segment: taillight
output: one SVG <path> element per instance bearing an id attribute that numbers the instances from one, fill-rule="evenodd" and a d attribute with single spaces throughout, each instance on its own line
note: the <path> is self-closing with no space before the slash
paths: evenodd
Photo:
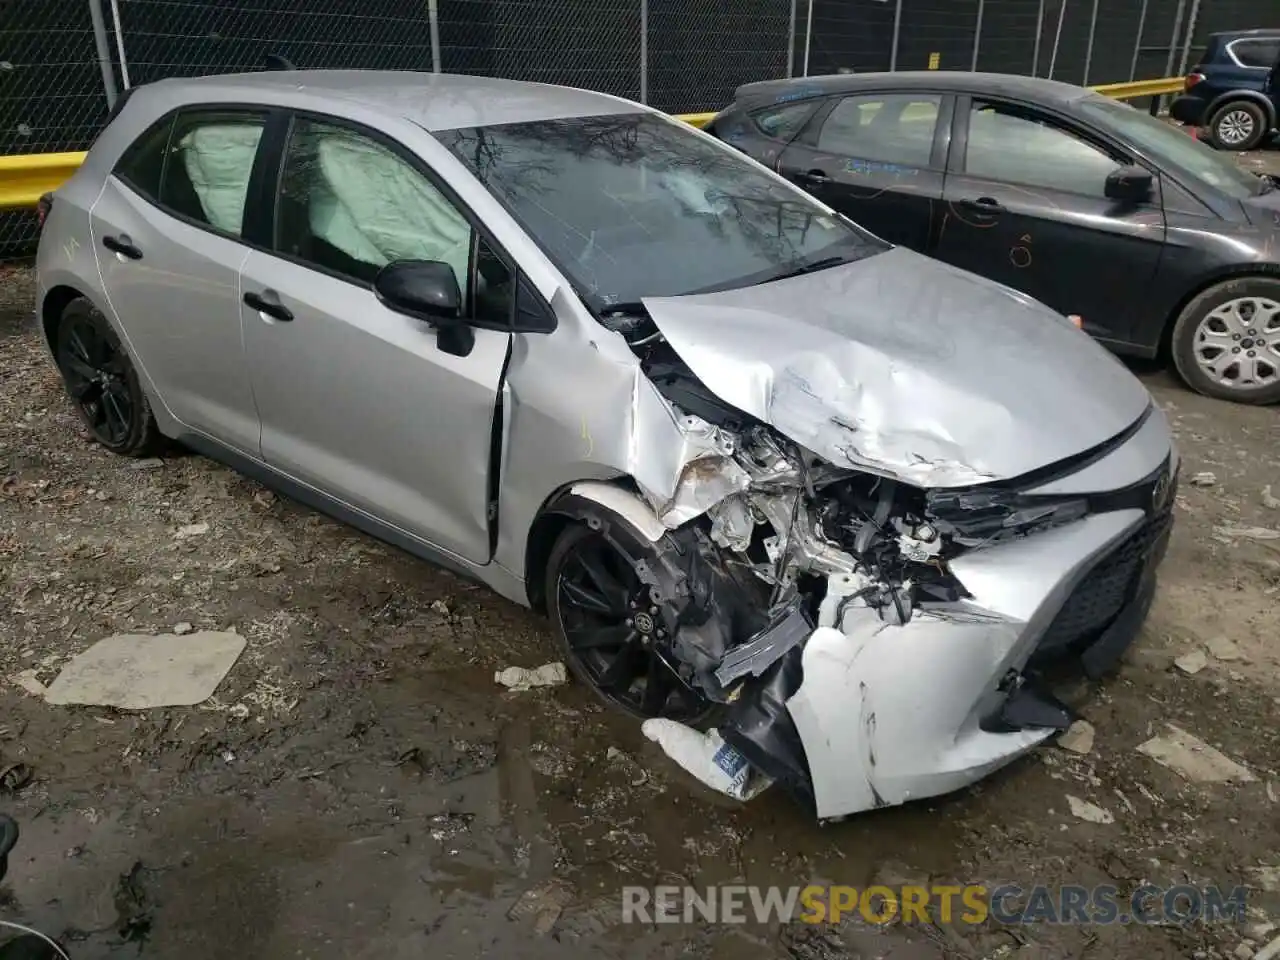
<path id="1" fill-rule="evenodd" d="M 1184 84 L 1184 92 L 1188 92 L 1195 86 L 1205 80 L 1204 75 L 1199 73 L 1190 73 L 1185 77 Z"/>
<path id="2" fill-rule="evenodd" d="M 46 193 L 39 198 L 37 205 L 37 215 L 39 227 L 43 226 L 52 207 L 53 201 L 53 197 L 52 193 Z"/>

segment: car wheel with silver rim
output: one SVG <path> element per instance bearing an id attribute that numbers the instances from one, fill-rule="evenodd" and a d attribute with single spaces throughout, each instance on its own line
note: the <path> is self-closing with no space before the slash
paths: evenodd
<path id="1" fill-rule="evenodd" d="M 1280 280 L 1267 277 L 1247 277 L 1226 281 L 1209 288 L 1191 301 L 1175 323 L 1172 340 L 1173 357 L 1180 375 L 1192 388 L 1205 395 L 1252 404 L 1266 404 L 1280 401 Z"/>
<path id="2" fill-rule="evenodd" d="M 1214 147 L 1224 150 L 1246 151 L 1258 147 L 1268 129 L 1268 121 L 1265 113 L 1260 105 L 1246 99 L 1226 104 L 1214 114 L 1209 126 L 1210 140 Z"/>

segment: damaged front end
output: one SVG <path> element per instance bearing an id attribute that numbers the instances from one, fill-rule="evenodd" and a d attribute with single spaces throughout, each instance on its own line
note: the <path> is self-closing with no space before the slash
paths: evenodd
<path id="1" fill-rule="evenodd" d="M 718 735 L 763 778 L 779 783 L 823 819 L 955 790 L 1010 762 L 1071 722 L 1070 710 L 1039 689 L 1031 663 L 1046 636 L 1054 636 L 1055 654 L 1083 656 L 1092 673 L 1107 668 L 1132 638 L 1144 616 L 1168 528 L 1172 463 L 1158 410 L 1079 462 L 1090 464 L 1120 455 L 1130 469 L 1144 456 L 1165 446 L 1153 469 L 1111 501 L 1052 482 L 1058 475 L 929 490 L 882 471 L 834 465 L 762 421 L 719 402 L 668 349 L 639 352 L 648 376 L 675 409 L 691 453 L 670 496 L 643 494 L 665 530 L 639 572 L 661 618 L 662 657 L 715 716 Z M 685 762 L 664 736 L 651 732 L 678 761 Z M 721 751 L 712 765 L 726 768 Z"/>

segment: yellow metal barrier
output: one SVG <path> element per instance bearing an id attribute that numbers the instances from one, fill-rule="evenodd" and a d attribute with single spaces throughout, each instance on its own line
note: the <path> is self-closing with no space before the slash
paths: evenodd
<path id="1" fill-rule="evenodd" d="M 65 153 L 7 156 L 0 156 L 0 210 L 33 207 L 43 193 L 56 189 L 71 175 L 83 160 L 85 153 Z M 1127 100 L 1148 97 L 1157 97 L 1180 92 L 1183 87 L 1183 78 L 1162 78 L 1158 79 L 1105 85 L 1092 88 L 1097 92 L 1116 99 Z M 678 119 L 697 127 L 703 127 L 716 115 L 715 111 L 676 115 Z"/>
<path id="2" fill-rule="evenodd" d="M 1091 89 L 1106 96 L 1122 100 L 1136 99 L 1151 96 L 1159 96 L 1180 93 L 1184 90 L 1184 78 L 1166 78 L 1096 86 Z"/>
<path id="3" fill-rule="evenodd" d="M 696 127 L 704 127 L 712 119 L 716 116 L 716 112 L 706 112 L 704 113 L 684 114 L 676 115 L 676 118 Z"/>
<path id="4" fill-rule="evenodd" d="M 80 152 L 9 156 L 0 156 L 0 210 L 33 207 L 44 193 L 54 190 L 73 174 L 83 161 L 86 153 Z"/>

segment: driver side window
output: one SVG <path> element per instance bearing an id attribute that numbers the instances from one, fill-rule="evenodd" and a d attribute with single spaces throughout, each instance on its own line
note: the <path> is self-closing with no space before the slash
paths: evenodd
<path id="1" fill-rule="evenodd" d="M 466 296 L 473 233 L 469 221 L 427 178 L 388 147 L 352 129 L 299 117 L 294 123 L 284 161 L 278 205 L 275 249 L 363 284 L 370 284 L 381 267 L 396 260 L 432 260 L 445 262 L 452 268 L 460 290 Z"/>
<path id="2" fill-rule="evenodd" d="M 971 110 L 964 169 L 968 175 L 1005 183 L 1069 192 L 1105 199 L 1105 181 L 1121 162 L 1098 147 L 1078 137 L 1044 116 L 1006 105 L 974 101 Z"/>

